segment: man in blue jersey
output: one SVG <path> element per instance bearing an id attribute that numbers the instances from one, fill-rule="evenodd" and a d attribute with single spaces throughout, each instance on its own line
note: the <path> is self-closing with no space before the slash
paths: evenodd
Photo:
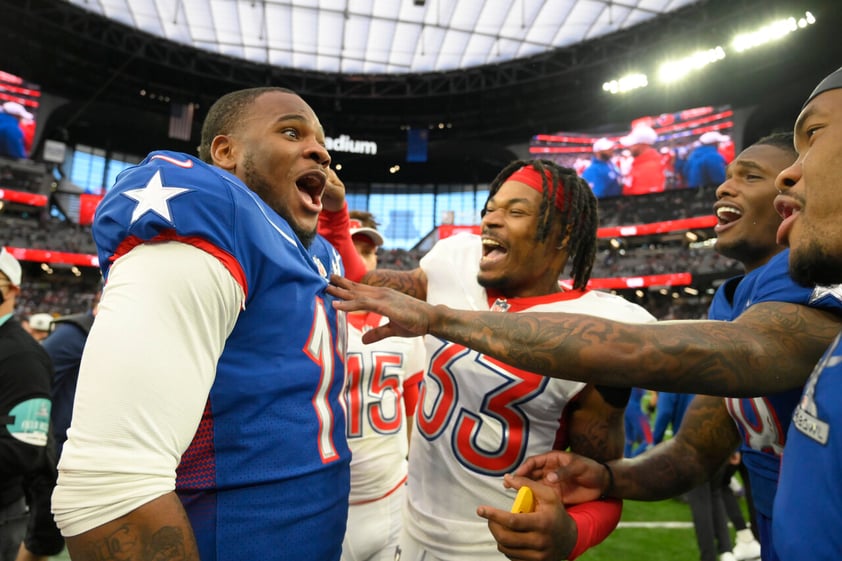
<path id="1" fill-rule="evenodd" d="M 697 188 L 709 186 L 717 186 L 726 180 L 726 159 L 718 152 L 718 143 L 728 140 L 728 137 L 715 131 L 711 131 L 701 135 L 699 139 L 700 145 L 694 149 L 687 160 L 684 169 L 688 188 Z"/>
<path id="2" fill-rule="evenodd" d="M 782 559 L 837 560 L 842 558 L 842 492 L 838 479 L 842 469 L 842 365 L 842 346 L 838 336 L 815 368 L 807 383 L 788 430 L 779 488 L 774 507 L 774 541 Z M 799 155 L 797 161 L 781 173 L 777 181 L 781 193 L 774 203 L 784 220 L 778 232 L 778 240 L 790 247 L 790 267 L 794 279 L 809 285 L 842 282 L 842 233 L 839 229 L 841 215 L 839 189 L 842 177 L 842 67 L 822 81 L 808 98 L 795 124 L 795 145 Z"/>
<path id="3" fill-rule="evenodd" d="M 621 173 L 611 160 L 615 143 L 608 139 L 603 137 L 593 143 L 593 156 L 590 164 L 580 176 L 588 182 L 596 198 L 616 197 L 622 194 Z"/>
<path id="4" fill-rule="evenodd" d="M 457 314 L 443 307 L 430 308 L 395 295 L 337 280 L 350 291 L 331 289 L 336 294 L 358 300 L 337 305 L 342 309 L 370 308 L 390 317 L 392 324 L 381 329 L 383 334 L 430 332 L 491 353 L 506 362 L 552 375 L 554 370 L 572 378 L 616 385 L 704 394 L 696 398 L 686 414 L 678 437 L 638 458 L 630 465 L 648 464 L 648 468 L 626 472 L 629 462 L 609 462 L 615 474 L 613 484 L 605 466 L 591 463 L 578 482 L 592 488 L 581 498 L 598 496 L 604 492 L 620 497 L 654 500 L 673 496 L 704 481 L 718 469 L 742 440 L 757 461 L 745 460 L 761 483 L 754 497 L 766 517 L 764 559 L 774 559 L 768 529 L 777 467 L 784 438 L 786 421 L 810 369 L 842 324 L 835 312 L 842 311 L 842 303 L 833 291 L 799 288 L 787 275 L 787 256 L 775 243 L 775 232 L 780 221 L 772 206 L 775 176 L 795 159 L 790 139 L 768 138 L 745 150 L 729 169 L 729 178 L 717 191 L 716 213 L 719 217 L 717 250 L 742 262 L 748 274 L 726 283 L 712 306 L 711 318 L 734 321 L 665 322 L 638 327 L 581 315 L 549 313 L 522 321 L 463 311 Z M 518 473 L 538 476 L 561 461 L 569 463 L 571 456 L 556 454 L 528 461 Z M 729 411 L 741 425 L 742 438 L 723 399 L 709 395 L 757 395 L 761 392 L 772 397 L 732 401 Z M 514 520 L 512 528 L 540 527 L 538 518 Z M 565 502 L 572 501 L 571 489 L 566 489 Z M 373 340 L 381 334 L 375 331 L 367 340 Z"/>
<path id="5" fill-rule="evenodd" d="M 123 172 L 98 208 L 93 230 L 106 286 L 82 359 L 71 425 L 60 462 L 52 509 L 74 560 L 137 559 L 339 559 L 347 514 L 350 454 L 346 444 L 344 412 L 340 402 L 343 380 L 336 313 L 325 290 L 329 273 L 342 274 L 340 256 L 316 232 L 330 157 L 324 146 L 324 132 L 313 110 L 295 93 L 281 88 L 258 88 L 227 93 L 211 107 L 203 127 L 198 159 L 181 153 L 153 152 L 137 166 Z"/>

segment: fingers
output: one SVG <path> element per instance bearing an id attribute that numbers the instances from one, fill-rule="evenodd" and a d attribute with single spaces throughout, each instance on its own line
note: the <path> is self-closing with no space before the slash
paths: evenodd
<path id="1" fill-rule="evenodd" d="M 477 508 L 477 514 L 481 517 L 487 520 L 505 528 L 516 531 L 524 527 L 523 521 L 519 519 L 528 514 L 515 514 L 505 510 L 498 509 L 491 506 L 483 505 Z"/>
<path id="2" fill-rule="evenodd" d="M 366 332 L 362 336 L 362 342 L 366 344 L 370 344 L 392 336 L 396 335 L 391 328 L 391 324 L 387 324 L 387 325 L 375 327 Z"/>
<path id="3" fill-rule="evenodd" d="M 518 489 L 522 486 L 526 485 L 530 487 L 539 503 L 547 503 L 553 500 L 561 502 L 563 497 L 561 484 L 557 481 L 554 483 L 546 481 L 546 478 L 542 481 L 525 477 L 509 474 L 504 474 L 504 486 L 508 488 Z"/>
<path id="4" fill-rule="evenodd" d="M 338 275 L 331 275 L 329 284 L 326 289 L 327 293 L 339 299 L 333 302 L 333 307 L 338 310 L 349 312 L 363 310 L 374 310 L 371 307 L 366 305 L 367 300 L 359 293 L 365 286 Z"/>

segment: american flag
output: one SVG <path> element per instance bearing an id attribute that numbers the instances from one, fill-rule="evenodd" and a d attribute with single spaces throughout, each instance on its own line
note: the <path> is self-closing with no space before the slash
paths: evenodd
<path id="1" fill-rule="evenodd" d="M 170 115 L 168 136 L 171 138 L 187 141 L 191 139 L 193 117 L 194 113 L 194 103 L 180 103 L 172 102 L 170 108 Z"/>

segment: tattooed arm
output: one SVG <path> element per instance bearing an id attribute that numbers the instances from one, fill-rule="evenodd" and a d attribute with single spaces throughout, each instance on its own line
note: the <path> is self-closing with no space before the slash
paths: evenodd
<path id="1" fill-rule="evenodd" d="M 727 410 L 724 399 L 712 396 L 696 395 L 688 407 L 676 436 L 660 444 L 633 459 L 610 462 L 614 477 L 614 489 L 602 489 L 610 496 L 639 500 L 660 500 L 676 496 L 691 489 L 708 480 L 736 449 L 740 442 L 740 435 L 734 422 Z"/>
<path id="2" fill-rule="evenodd" d="M 568 503 L 593 500 L 601 496 L 609 496 L 626 499 L 653 501 L 674 497 L 703 483 L 724 463 L 740 442 L 740 436 L 722 398 L 698 395 L 694 398 L 685 413 L 680 429 L 674 438 L 662 443 L 632 459 L 622 459 L 608 462 L 613 476 L 613 481 L 605 467 L 592 459 L 574 454 L 555 451 L 528 458 L 516 471 L 514 476 L 506 479 L 507 486 L 518 487 L 529 480 L 538 480 L 555 487 Z"/>
<path id="3" fill-rule="evenodd" d="M 420 267 L 409 271 L 379 269 L 368 272 L 363 278 L 361 282 L 368 285 L 382 287 L 388 287 L 403 293 L 419 300 L 426 300 L 427 286 L 427 280 L 426 275 Z"/>
<path id="4" fill-rule="evenodd" d="M 523 369 L 549 376 L 563 372 L 565 378 L 613 387 L 639 387 L 655 390 L 739 397 L 769 394 L 801 386 L 824 351 L 842 327 L 842 318 L 828 312 L 801 305 L 781 302 L 765 302 L 752 306 L 733 322 L 711 321 L 673 321 L 642 325 L 630 324 L 577 314 L 549 313 L 500 314 L 491 312 L 474 312 L 429 305 L 381 288 L 362 286 L 334 276 L 330 292 L 346 301 L 334 304 L 339 309 L 348 311 L 363 309 L 374 311 L 390 318 L 390 323 L 367 333 L 364 341 L 371 342 L 387 336 L 411 336 L 429 333 L 471 348 Z"/>
<path id="5" fill-rule="evenodd" d="M 199 561 L 199 556 L 192 528 L 180 501 L 174 493 L 168 493 L 146 504 L 124 516 L 76 536 L 68 537 L 66 541 L 71 558 L 75 561 Z"/>
<path id="6" fill-rule="evenodd" d="M 609 404 L 603 397 L 598 388 L 589 384 L 584 389 L 578 399 L 568 406 L 574 409 L 570 417 L 569 434 L 570 451 L 601 461 L 606 461 L 622 457 L 624 445 L 624 414 L 625 408 L 619 404 Z"/>

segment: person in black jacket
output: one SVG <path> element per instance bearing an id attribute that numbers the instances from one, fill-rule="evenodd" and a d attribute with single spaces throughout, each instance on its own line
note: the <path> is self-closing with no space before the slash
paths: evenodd
<path id="1" fill-rule="evenodd" d="M 55 372 L 51 392 L 53 405 L 52 414 L 53 431 L 56 441 L 57 455 L 60 456 L 63 445 L 67 438 L 66 434 L 70 424 L 82 353 L 93 321 L 101 294 L 101 290 L 94 295 L 89 311 L 57 318 L 53 320 L 51 333 L 42 343 L 52 361 Z"/>
<path id="2" fill-rule="evenodd" d="M 50 389 L 53 370 L 49 356 L 13 315 L 22 275 L 19 262 L 5 249 L 0 249 L 0 561 L 14 561 L 25 538 L 30 552 L 41 555 L 57 553 L 43 549 L 37 538 L 31 535 L 27 539 L 27 527 L 30 519 L 25 490 L 34 476 L 52 464 L 55 471 L 49 452 L 51 403 Z"/>

